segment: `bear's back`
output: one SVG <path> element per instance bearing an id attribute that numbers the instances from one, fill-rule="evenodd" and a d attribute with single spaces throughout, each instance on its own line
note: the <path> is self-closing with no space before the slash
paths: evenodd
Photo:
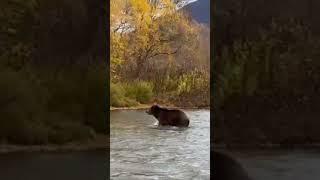
<path id="1" fill-rule="evenodd" d="M 185 113 L 182 111 L 178 109 L 168 109 L 162 108 L 159 115 L 159 121 L 161 125 L 181 126 L 185 127 L 189 125 L 189 120 Z"/>

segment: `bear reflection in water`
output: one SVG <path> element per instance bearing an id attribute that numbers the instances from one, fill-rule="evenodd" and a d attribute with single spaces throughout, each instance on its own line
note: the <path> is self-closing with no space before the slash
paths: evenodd
<path id="1" fill-rule="evenodd" d="M 212 151 L 211 155 L 214 155 L 212 156 L 213 164 L 213 175 L 210 176 L 212 176 L 214 180 L 252 180 L 248 175 L 244 169 L 239 163 L 229 156 L 220 152 Z"/>
<path id="2" fill-rule="evenodd" d="M 147 114 L 152 115 L 158 120 L 159 124 L 159 126 L 169 126 L 184 127 L 188 127 L 189 125 L 189 119 L 183 111 L 176 109 L 171 109 L 163 108 L 157 105 L 153 105 L 148 111 L 146 111 Z"/>

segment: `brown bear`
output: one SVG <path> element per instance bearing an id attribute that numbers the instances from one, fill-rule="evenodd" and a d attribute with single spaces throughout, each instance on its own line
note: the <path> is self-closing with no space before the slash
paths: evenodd
<path id="1" fill-rule="evenodd" d="M 157 105 L 153 105 L 148 111 L 146 111 L 147 114 L 152 115 L 159 121 L 159 125 L 162 126 L 169 126 L 184 127 L 188 127 L 189 125 L 189 120 L 185 113 L 182 111 L 178 109 L 171 109 L 163 108 Z"/>

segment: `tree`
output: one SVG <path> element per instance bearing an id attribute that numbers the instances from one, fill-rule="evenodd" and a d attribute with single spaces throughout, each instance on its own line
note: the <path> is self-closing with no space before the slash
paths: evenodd
<path id="1" fill-rule="evenodd" d="M 112 72 L 118 72 L 117 68 L 124 63 L 130 66 L 130 71 L 134 73 L 130 75 L 134 78 L 140 78 L 146 68 L 147 63 L 159 56 L 169 57 L 177 53 L 183 46 L 187 46 L 197 34 L 198 28 L 189 20 L 185 16 L 182 12 L 177 12 L 175 8 L 175 4 L 169 0 L 161 1 L 161 3 L 150 3 L 146 0 L 134 0 L 122 1 L 117 3 L 113 0 L 111 8 L 111 64 Z"/>

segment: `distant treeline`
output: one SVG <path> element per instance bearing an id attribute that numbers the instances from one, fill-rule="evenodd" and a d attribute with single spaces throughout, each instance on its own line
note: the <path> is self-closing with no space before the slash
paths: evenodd
<path id="1" fill-rule="evenodd" d="M 1 9 L 0 14 L 0 98 L 0 143 L 31 144 L 62 143 L 93 138 L 96 133 L 106 133 L 107 111 L 108 75 L 106 58 L 107 29 L 106 25 L 107 19 L 106 2 L 94 0 L 61 0 L 53 1 L 45 0 L 41 1 L 33 0 L 28 1 L 18 0 L 5 0 L 0 2 Z"/>
<path id="2" fill-rule="evenodd" d="M 213 100 L 215 115 L 216 140 L 221 142 L 238 143 L 275 143 L 286 144 L 319 142 L 320 136 L 316 129 L 319 124 L 317 119 L 320 115 L 316 109 L 320 104 L 320 27 L 317 20 L 320 16 L 315 9 L 320 6 L 320 2 L 314 1 L 297 1 L 293 0 L 283 1 L 251 1 L 247 0 L 235 1 L 230 0 L 217 2 L 215 9 L 214 49 L 213 78 Z"/>

